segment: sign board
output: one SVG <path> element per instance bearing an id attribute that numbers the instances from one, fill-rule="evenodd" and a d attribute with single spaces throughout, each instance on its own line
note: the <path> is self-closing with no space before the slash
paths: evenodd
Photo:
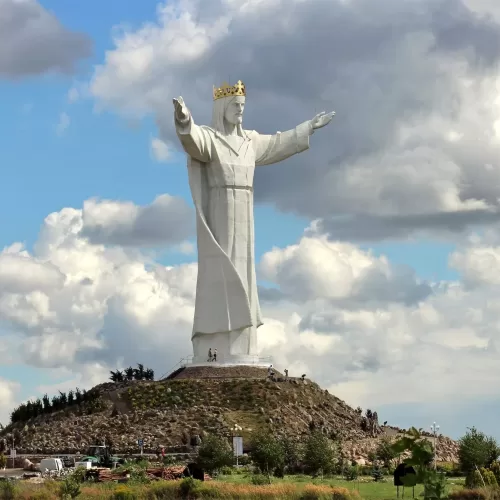
<path id="1" fill-rule="evenodd" d="M 239 436 L 233 436 L 233 448 L 234 456 L 238 457 L 239 456 L 243 455 L 243 438 Z"/>
<path id="2" fill-rule="evenodd" d="M 141 447 L 142 447 L 144 443 L 143 439 L 138 439 L 138 446 Z"/>
<path id="3" fill-rule="evenodd" d="M 11 449 L 10 452 L 10 458 L 16 458 L 17 454 L 16 449 Z"/>

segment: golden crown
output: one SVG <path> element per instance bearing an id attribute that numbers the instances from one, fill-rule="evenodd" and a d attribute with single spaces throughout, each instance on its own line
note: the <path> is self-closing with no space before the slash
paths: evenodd
<path id="1" fill-rule="evenodd" d="M 213 92 L 213 97 L 214 101 L 221 98 L 231 96 L 246 96 L 246 92 L 244 83 L 240 79 L 234 86 L 230 86 L 226 81 L 217 89 L 214 85 Z"/>

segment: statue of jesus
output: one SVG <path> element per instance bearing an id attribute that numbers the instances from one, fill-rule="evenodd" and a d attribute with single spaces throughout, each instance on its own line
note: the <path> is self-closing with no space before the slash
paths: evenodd
<path id="1" fill-rule="evenodd" d="M 226 83 L 213 90 L 213 111 L 211 127 L 196 125 L 182 98 L 173 99 L 176 131 L 188 158 L 189 183 L 196 212 L 197 224 L 198 271 L 192 340 L 194 354 L 192 363 L 205 363 L 209 349 L 218 350 L 217 362 L 242 364 L 255 362 L 257 355 L 257 328 L 263 324 L 257 290 L 254 247 L 253 182 L 255 167 L 276 163 L 309 149 L 309 138 L 315 130 L 329 124 L 335 113 L 321 113 L 291 130 L 273 135 L 264 135 L 242 128 L 242 119 L 245 106 L 246 88 L 240 80 L 233 87 Z"/>

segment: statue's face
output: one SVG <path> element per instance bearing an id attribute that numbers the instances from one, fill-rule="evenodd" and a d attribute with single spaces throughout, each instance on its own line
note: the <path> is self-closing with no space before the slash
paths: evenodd
<path id="1" fill-rule="evenodd" d="M 237 125 L 242 123 L 242 119 L 245 105 L 245 96 L 235 96 L 230 102 L 225 111 L 224 117 L 227 122 L 233 125 Z"/>

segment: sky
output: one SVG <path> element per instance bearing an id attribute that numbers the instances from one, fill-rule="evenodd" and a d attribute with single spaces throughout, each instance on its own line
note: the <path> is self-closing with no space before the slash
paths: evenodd
<path id="1" fill-rule="evenodd" d="M 213 86 L 242 79 L 247 89 L 244 128 L 268 134 L 292 129 L 322 111 L 337 111 L 332 123 L 312 135 L 309 150 L 282 163 L 255 170 L 256 262 L 264 324 L 259 330 L 260 355 L 273 357 L 275 367 L 310 377 L 349 404 L 378 411 L 380 420 L 396 426 L 427 428 L 436 421 L 444 434 L 458 439 L 472 425 L 500 440 L 496 417 L 500 409 L 500 7 L 495 0 L 215 0 L 69 2 L 65 0 L 0 0 L 0 422 L 7 424 L 12 408 L 29 398 L 77 387 L 88 388 L 109 378 L 109 371 L 142 362 L 162 376 L 189 354 L 197 268 L 194 216 L 184 155 L 174 131 L 172 98 L 182 95 L 197 124 L 209 124 Z"/>

